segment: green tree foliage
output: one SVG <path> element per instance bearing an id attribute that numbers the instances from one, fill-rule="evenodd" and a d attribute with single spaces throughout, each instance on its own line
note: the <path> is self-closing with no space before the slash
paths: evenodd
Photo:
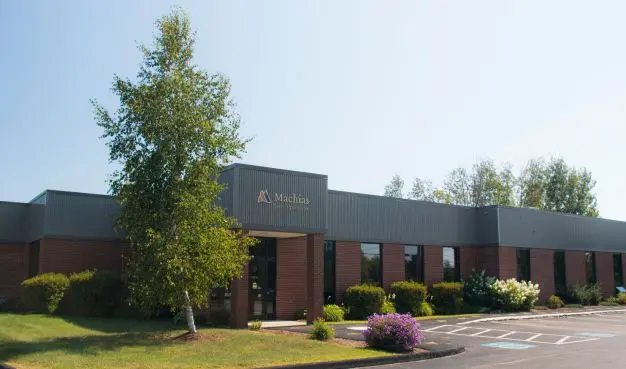
<path id="1" fill-rule="evenodd" d="M 437 201 L 435 195 L 432 183 L 431 181 L 427 179 L 423 180 L 419 178 L 415 178 L 411 189 L 409 194 L 409 198 L 416 200 L 429 201 L 433 201 L 431 202 Z"/>
<path id="2" fill-rule="evenodd" d="M 219 74 L 210 75 L 192 63 L 195 37 L 191 30 L 188 17 L 182 10 L 176 10 L 156 21 L 157 31 L 153 47 L 139 46 L 144 58 L 135 82 L 115 75 L 112 90 L 119 98 L 119 107 L 114 115 L 93 99 L 96 121 L 104 131 L 102 138 L 106 139 L 111 161 L 119 163 L 121 168 L 113 173 L 110 183 L 110 191 L 122 205 L 119 224 L 127 234 L 132 246 L 128 262 L 128 276 L 132 303 L 147 314 L 165 305 L 175 312 L 183 310 L 186 314 L 189 330 L 195 331 L 192 308 L 205 305 L 211 289 L 227 286 L 232 279 L 241 276 L 243 264 L 248 260 L 248 248 L 255 242 L 241 233 L 235 218 L 227 217 L 217 201 L 224 186 L 217 180 L 222 169 L 234 158 L 240 157 L 248 141 L 239 137 L 238 130 L 240 123 L 230 98 L 231 85 L 227 78 Z"/>
<path id="3" fill-rule="evenodd" d="M 385 196 L 390 197 L 398 198 L 402 198 L 404 197 L 403 190 L 404 186 L 404 182 L 402 178 L 398 175 L 397 174 L 392 177 L 392 178 L 391 182 L 387 185 L 385 187 Z"/>

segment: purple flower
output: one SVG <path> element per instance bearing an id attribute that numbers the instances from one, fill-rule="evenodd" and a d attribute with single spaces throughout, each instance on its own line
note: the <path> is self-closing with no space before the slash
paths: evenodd
<path id="1" fill-rule="evenodd" d="M 409 314 L 396 314 L 374 314 L 368 317 L 368 324 L 367 329 L 363 333 L 367 343 L 371 347 L 396 349 L 409 351 L 413 349 L 424 340 L 424 336 L 420 329 L 419 323 Z"/>

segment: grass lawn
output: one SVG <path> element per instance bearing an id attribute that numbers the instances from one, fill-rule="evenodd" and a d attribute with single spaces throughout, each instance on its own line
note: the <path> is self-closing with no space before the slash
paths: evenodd
<path id="1" fill-rule="evenodd" d="M 430 316 L 414 317 L 417 321 L 445 319 L 448 319 L 464 317 L 477 317 L 482 314 L 459 314 L 457 315 L 434 315 Z M 328 324 L 360 324 L 362 325 L 367 324 L 367 320 L 346 320 L 339 322 L 328 322 Z"/>
<path id="2" fill-rule="evenodd" d="M 269 366 L 273 365 L 380 356 L 389 354 L 364 348 L 350 347 L 337 342 L 319 342 L 300 336 L 284 335 L 263 331 L 257 332 L 245 330 L 213 329 L 198 329 L 205 336 L 206 340 L 185 342 L 172 339 L 186 331 L 168 322 L 132 321 L 134 320 L 61 317 L 37 315 L 0 314 L 0 363 L 6 363 L 20 369 L 53 368 L 243 368 Z"/>

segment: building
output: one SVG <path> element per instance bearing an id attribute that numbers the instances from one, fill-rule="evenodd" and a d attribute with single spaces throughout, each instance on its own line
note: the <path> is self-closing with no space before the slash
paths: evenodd
<path id="1" fill-rule="evenodd" d="M 541 300 L 576 283 L 601 282 L 604 296 L 613 295 L 616 286 L 624 283 L 623 266 L 626 261 L 626 222 L 591 218 L 528 209 L 493 206 L 475 208 L 328 190 L 326 176 L 322 175 L 239 164 L 235 164 L 224 170 L 222 179 L 228 186 L 221 199 L 222 205 L 252 235 L 262 240 L 253 250 L 254 259 L 246 266 L 243 279 L 233 281 L 228 293 L 216 293 L 216 301 L 230 307 L 234 327 L 243 327 L 251 316 L 267 319 L 292 319 L 300 310 L 307 309 L 309 319 L 320 313 L 323 302 L 341 302 L 342 294 L 348 286 L 368 281 L 379 283 L 387 289 L 393 281 L 409 279 L 430 284 L 445 280 L 457 280 L 474 270 L 485 270 L 496 277 L 529 280 L 541 284 Z M 114 215 L 120 210 L 118 204 L 109 196 L 47 190 L 28 203 L 0 202 L 0 296 L 16 296 L 20 281 L 39 273 L 54 272 L 70 273 L 90 268 L 121 270 L 128 247 L 123 234 L 116 232 L 113 226 Z"/>

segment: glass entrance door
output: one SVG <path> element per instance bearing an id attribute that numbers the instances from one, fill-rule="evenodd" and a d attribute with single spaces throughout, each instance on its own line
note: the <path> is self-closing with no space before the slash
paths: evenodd
<path id="1" fill-rule="evenodd" d="M 250 272 L 249 289 L 249 315 L 250 319 L 275 319 L 276 271 L 276 238 L 259 238 L 260 242 L 251 248 Z"/>

